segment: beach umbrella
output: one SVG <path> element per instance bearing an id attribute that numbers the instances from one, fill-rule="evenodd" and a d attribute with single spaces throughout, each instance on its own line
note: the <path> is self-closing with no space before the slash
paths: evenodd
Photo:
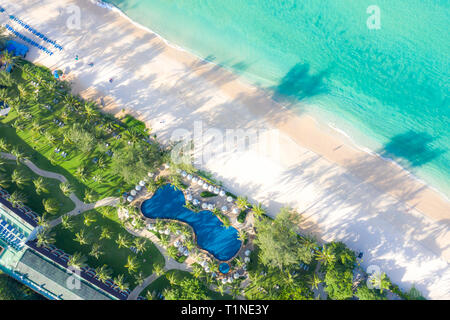
<path id="1" fill-rule="evenodd" d="M 226 194 L 224 190 L 220 190 L 219 195 L 221 196 L 225 196 Z"/>
<path id="2" fill-rule="evenodd" d="M 227 281 L 227 279 L 225 278 L 224 279 L 223 277 L 222 282 L 224 285 Z"/>
<path id="3" fill-rule="evenodd" d="M 167 228 L 164 232 L 164 234 L 169 235 L 170 235 L 170 230 L 168 229 Z"/>
<path id="4" fill-rule="evenodd" d="M 145 185 L 145 181 L 141 180 L 139 183 L 140 186 L 144 187 Z"/>
<path id="5" fill-rule="evenodd" d="M 194 183 L 197 183 L 198 182 L 198 178 L 194 176 L 192 179 L 193 184 Z"/>
<path id="6" fill-rule="evenodd" d="M 139 185 L 136 185 L 135 188 L 136 191 L 141 191 L 142 189 L 143 188 Z"/>
<path id="7" fill-rule="evenodd" d="M 153 177 L 154 175 L 154 173 L 150 172 L 148 172 L 148 176 L 150 177 Z"/>
<path id="8" fill-rule="evenodd" d="M 206 267 L 207 266 L 207 262 L 204 260 L 203 259 L 200 263 L 200 264 L 202 267 Z"/>
<path id="9" fill-rule="evenodd" d="M 240 276 L 238 272 L 234 273 L 233 277 L 235 278 L 233 279 L 238 279 Z"/>
<path id="10" fill-rule="evenodd" d="M 209 272 L 210 270 L 209 266 L 207 266 L 204 268 L 205 272 Z"/>
<path id="11" fill-rule="evenodd" d="M 245 257 L 244 260 L 245 263 L 249 263 L 250 262 L 250 258 L 249 257 Z M 247 270 L 245 268 L 244 266 L 244 270 Z"/>
<path id="12" fill-rule="evenodd" d="M 164 166 L 167 170 L 168 168 L 169 170 L 170 166 L 169 164 L 165 164 Z"/>
<path id="13" fill-rule="evenodd" d="M 199 200 L 195 199 L 193 199 L 193 203 L 196 207 L 199 203 Z"/>
<path id="14" fill-rule="evenodd" d="M 188 174 L 187 177 L 188 180 L 191 180 L 192 179 L 192 175 L 190 174 Z"/>
<path id="15" fill-rule="evenodd" d="M 234 199 L 230 196 L 228 196 L 227 199 L 228 202 L 232 202 L 233 200 Z"/>
<path id="16" fill-rule="evenodd" d="M 203 180 L 199 179 L 197 183 L 200 187 L 201 186 L 204 184 Z"/>
<path id="17" fill-rule="evenodd" d="M 246 257 L 250 256 L 251 252 L 250 250 L 246 250 L 245 252 L 245 256 L 248 256 Z"/>
<path id="18" fill-rule="evenodd" d="M 230 278 L 227 278 L 227 282 L 230 283 L 232 283 L 233 280 L 232 277 L 228 277 Z"/>
<path id="19" fill-rule="evenodd" d="M 239 209 L 237 208 L 233 208 L 232 213 L 234 214 L 238 214 L 239 213 Z"/>
<path id="20" fill-rule="evenodd" d="M 208 186 L 208 190 L 209 192 L 213 192 L 214 188 L 213 186 Z"/>
<path id="21" fill-rule="evenodd" d="M 190 201 L 193 199 L 192 195 L 188 194 L 186 197 L 187 200 Z"/>
<path id="22" fill-rule="evenodd" d="M 136 191 L 135 190 L 131 190 L 130 194 L 133 196 L 137 195 L 136 194 Z"/>
<path id="23" fill-rule="evenodd" d="M 215 194 L 219 194 L 219 188 L 215 187 L 217 188 L 214 188 L 214 192 Z"/>
<path id="24" fill-rule="evenodd" d="M 178 248 L 180 245 L 181 244 L 179 240 L 178 240 L 174 242 L 174 246 Z"/>
<path id="25" fill-rule="evenodd" d="M 221 210 L 224 212 L 226 212 L 228 210 L 227 206 L 222 206 Z"/>
<path id="26" fill-rule="evenodd" d="M 185 177 L 187 176 L 187 173 L 184 171 L 182 171 L 181 174 L 184 178 Z"/>
<path id="27" fill-rule="evenodd" d="M 214 209 L 214 205 L 212 204 L 208 204 L 208 210 L 213 210 Z"/>
<path id="28" fill-rule="evenodd" d="M 133 196 L 128 196 L 127 199 L 128 202 L 132 202 L 134 198 Z"/>
<path id="29" fill-rule="evenodd" d="M 202 209 L 207 209 L 208 205 L 205 203 L 202 204 Z"/>
<path id="30" fill-rule="evenodd" d="M 212 274 L 211 272 L 211 276 L 214 278 L 216 278 L 217 275 L 214 271 Z"/>
<path id="31" fill-rule="evenodd" d="M 208 189 L 208 184 L 204 183 L 206 184 L 203 184 L 202 188 L 206 190 Z"/>

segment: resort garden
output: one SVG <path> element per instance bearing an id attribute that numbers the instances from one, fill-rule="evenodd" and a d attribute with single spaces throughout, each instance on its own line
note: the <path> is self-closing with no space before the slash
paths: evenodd
<path id="1" fill-rule="evenodd" d="M 244 197 L 238 197 L 228 192 L 225 197 L 237 207 L 234 218 L 215 208 L 210 211 L 219 218 L 224 228 L 229 228 L 234 224 L 247 225 L 249 232 L 239 231 L 236 235 L 247 249 L 244 255 L 241 249 L 229 262 L 231 269 L 246 271 L 232 282 L 220 281 L 212 274 L 220 274 L 218 264 L 212 258 L 206 266 L 205 258 L 194 257 L 198 253 L 195 235 L 189 227 L 176 221 L 157 220 L 150 228 L 136 205 L 128 192 L 142 181 L 148 193 L 152 194 L 165 185 L 170 183 L 175 189 L 185 191 L 189 187 L 180 172 L 195 174 L 211 185 L 221 185 L 209 175 L 190 166 L 178 166 L 170 163 L 169 150 L 162 147 L 141 122 L 128 115 L 118 118 L 101 112 L 95 103 L 73 95 L 69 83 L 54 78 L 50 70 L 33 64 L 4 52 L 2 56 L 3 63 L 14 65 L 12 72 L 0 71 L 0 102 L 12 109 L 8 114 L 0 118 L 0 151 L 4 154 L 0 159 L 0 187 L 9 191 L 14 206 L 26 204 L 39 215 L 38 223 L 42 228 L 36 239 L 38 247 L 53 245 L 71 255 L 69 265 L 80 268 L 86 265 L 93 268 L 101 281 L 112 279 L 123 290 L 141 286 L 149 276 L 153 281 L 138 295 L 145 299 L 221 299 L 225 298 L 270 299 L 313 299 L 327 294 L 329 299 L 385 299 L 388 289 L 408 299 L 384 274 L 371 278 L 380 289 L 370 289 L 363 281 L 355 281 L 354 272 L 358 267 L 358 260 L 354 253 L 341 243 L 320 244 L 311 237 L 298 234 L 299 214 L 288 208 L 282 209 L 275 219 L 268 217 L 260 204 L 253 205 Z M 181 255 L 171 236 L 184 236 L 183 245 L 190 251 L 189 272 L 175 269 L 167 270 L 165 254 L 181 264 L 186 264 L 186 256 Z M 72 199 L 76 199 L 84 205 L 93 204 L 100 200 L 115 199 L 116 206 L 102 206 L 79 211 Z M 29 168 L 30 163 L 42 170 L 63 176 L 67 181 L 44 177 Z M 199 194 L 204 201 L 218 197 L 214 191 L 206 190 Z M 183 207 L 198 213 L 198 208 L 187 200 Z M 166 163 L 166 175 L 156 175 Z M 157 242 L 166 250 L 162 254 L 153 242 Z"/>

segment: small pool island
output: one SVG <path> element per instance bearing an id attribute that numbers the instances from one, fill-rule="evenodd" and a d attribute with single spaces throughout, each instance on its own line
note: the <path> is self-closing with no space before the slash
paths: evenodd
<path id="1" fill-rule="evenodd" d="M 211 254 L 219 261 L 227 261 L 233 258 L 238 252 L 242 244 L 238 237 L 238 231 L 233 227 L 226 228 L 217 216 L 210 211 L 205 211 L 195 212 L 184 207 L 185 203 L 185 198 L 183 192 L 176 190 L 172 185 L 166 185 L 156 191 L 153 197 L 143 202 L 141 206 L 141 211 L 145 217 L 153 219 L 159 218 L 176 220 L 184 222 L 190 225 L 193 229 L 196 235 L 197 245 Z"/>

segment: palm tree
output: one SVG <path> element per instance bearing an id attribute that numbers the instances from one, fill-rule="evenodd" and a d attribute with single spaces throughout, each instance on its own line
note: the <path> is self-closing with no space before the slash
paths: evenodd
<path id="1" fill-rule="evenodd" d="M 243 242 L 245 242 L 245 241 L 248 237 L 247 233 L 243 230 L 239 230 L 238 233 L 238 235 L 237 239 Z"/>
<path id="2" fill-rule="evenodd" d="M 119 274 L 114 280 L 115 283 L 119 289 L 123 291 L 127 289 L 128 289 L 128 283 L 124 283 L 124 276 L 123 274 Z"/>
<path id="3" fill-rule="evenodd" d="M 10 196 L 8 200 L 12 205 L 15 208 L 23 206 L 23 203 L 28 201 L 24 194 L 21 193 L 17 191 L 14 191 Z"/>
<path id="4" fill-rule="evenodd" d="M 369 280 L 373 287 L 379 289 L 381 294 L 383 291 L 384 290 L 389 290 L 391 286 L 391 282 L 390 280 L 384 272 L 383 273 L 377 272 L 370 276 Z"/>
<path id="5" fill-rule="evenodd" d="M 57 200 L 53 198 L 48 198 L 50 199 L 43 199 L 42 204 L 43 202 L 44 209 L 46 212 L 53 215 L 53 214 L 57 214 L 59 211 L 59 204 Z"/>
<path id="6" fill-rule="evenodd" d="M 322 282 L 321 280 L 315 272 L 311 277 L 309 281 L 309 285 L 310 284 L 312 289 L 318 289 L 319 284 Z"/>
<path id="7" fill-rule="evenodd" d="M 301 239 L 302 244 L 307 248 L 307 249 L 312 250 L 317 246 L 317 243 L 315 239 L 311 236 L 303 236 Z"/>
<path id="8" fill-rule="evenodd" d="M 147 291 L 146 296 L 146 300 L 155 300 L 156 296 L 157 295 L 153 292 L 149 291 Z"/>
<path id="9" fill-rule="evenodd" d="M 47 184 L 43 178 L 44 177 L 39 177 L 33 180 L 34 187 L 35 185 L 35 190 L 38 195 L 40 195 L 42 192 L 47 193 L 49 192 L 47 188 Z"/>
<path id="10" fill-rule="evenodd" d="M 146 246 L 146 240 L 141 238 L 135 238 L 133 243 L 135 248 L 138 253 L 143 253 L 147 249 Z"/>
<path id="11" fill-rule="evenodd" d="M 162 265 L 158 263 L 153 265 L 153 272 L 158 276 L 160 276 L 164 273 L 164 269 Z"/>
<path id="12" fill-rule="evenodd" d="M 204 269 L 198 264 L 193 264 L 192 267 L 192 272 L 194 277 L 197 278 L 201 277 L 203 275 L 204 271 Z"/>
<path id="13" fill-rule="evenodd" d="M 166 276 L 167 280 L 169 281 L 170 285 L 174 285 L 178 282 L 178 278 L 177 280 L 175 273 L 171 272 L 172 273 L 167 273 Z"/>
<path id="14" fill-rule="evenodd" d="M 260 218 L 261 217 L 266 213 L 266 211 L 259 202 L 258 204 L 252 206 L 252 211 L 255 216 L 256 217 Z"/>
<path id="15" fill-rule="evenodd" d="M 4 188 L 8 188 L 9 186 L 9 180 L 6 175 L 0 173 L 0 187 Z"/>
<path id="16" fill-rule="evenodd" d="M 222 295 L 223 297 L 224 293 L 225 288 L 223 283 L 222 282 L 218 282 L 216 287 L 216 291 Z"/>
<path id="17" fill-rule="evenodd" d="M 73 194 L 73 190 L 69 182 L 61 182 L 59 186 L 61 190 L 65 196 L 69 196 L 72 192 Z"/>
<path id="18" fill-rule="evenodd" d="M 39 247 L 43 247 L 41 246 L 47 247 L 51 244 L 55 243 L 55 241 L 54 234 L 50 232 L 46 227 L 39 232 L 37 233 L 36 238 L 37 239 L 36 244 Z"/>
<path id="19" fill-rule="evenodd" d="M 100 236 L 100 240 L 105 239 L 111 239 L 112 235 L 112 234 L 111 230 L 106 227 L 102 227 L 102 230 Z"/>
<path id="20" fill-rule="evenodd" d="M 2 62 L 6 65 L 11 65 L 11 67 L 14 67 L 16 64 L 19 58 L 18 56 L 15 56 L 7 51 L 8 50 L 4 50 L 2 53 Z"/>
<path id="21" fill-rule="evenodd" d="M 97 277 L 102 283 L 106 283 L 106 281 L 110 278 L 111 272 L 107 266 L 105 265 L 101 266 L 103 267 L 97 267 L 95 270 Z"/>
<path id="22" fill-rule="evenodd" d="M 89 121 L 90 120 L 98 116 L 99 114 L 99 112 L 95 103 L 90 101 L 89 101 L 84 104 L 84 113 L 87 117 Z"/>
<path id="23" fill-rule="evenodd" d="M 95 242 L 92 246 L 91 250 L 89 254 L 94 257 L 98 260 L 100 256 L 104 254 L 104 253 L 101 249 L 101 248 L 100 244 L 96 243 Z"/>
<path id="24" fill-rule="evenodd" d="M 11 181 L 17 185 L 17 187 L 21 188 L 25 185 L 26 185 L 29 180 L 28 179 L 24 172 L 17 169 L 15 169 L 12 174 L 11 177 Z"/>
<path id="25" fill-rule="evenodd" d="M 75 172 L 75 175 L 80 179 L 84 181 L 87 177 L 87 175 L 86 168 L 81 166 L 80 167 L 79 166 Z"/>
<path id="26" fill-rule="evenodd" d="M 40 216 L 36 219 L 38 220 L 37 222 L 38 226 L 42 226 L 40 227 L 45 228 L 49 227 L 49 223 L 46 218 L 46 217 L 45 213 L 43 216 Z"/>
<path id="27" fill-rule="evenodd" d="M 251 205 L 247 197 L 240 197 L 242 196 L 238 197 L 236 201 L 236 205 L 237 205 L 239 209 L 244 210 L 248 208 Z"/>
<path id="28" fill-rule="evenodd" d="M 11 150 L 11 154 L 16 157 L 16 160 L 17 164 L 18 164 L 26 159 L 26 155 L 20 151 L 17 147 L 15 147 Z"/>
<path id="29" fill-rule="evenodd" d="M 332 264 L 336 259 L 335 255 L 332 252 L 331 248 L 324 245 L 323 248 L 316 253 L 316 260 L 321 262 L 325 264 L 324 265 Z"/>
<path id="30" fill-rule="evenodd" d="M 74 226 L 74 222 L 73 221 L 69 215 L 64 215 L 63 217 L 62 215 L 61 222 L 62 228 L 68 230 L 72 230 Z"/>
<path id="31" fill-rule="evenodd" d="M 72 239 L 77 242 L 81 244 L 79 245 L 84 245 L 88 244 L 89 241 L 85 231 L 85 229 L 81 229 L 78 233 L 75 234 L 75 239 Z"/>
<path id="32" fill-rule="evenodd" d="M 75 268 L 80 269 L 85 266 L 85 263 L 86 259 L 81 253 L 77 252 L 70 257 L 68 263 L 67 261 L 68 266 L 74 267 Z"/>
<path id="33" fill-rule="evenodd" d="M 94 192 L 90 190 L 86 190 L 85 193 L 84 201 L 86 201 L 88 203 L 93 203 L 91 202 L 95 201 L 96 196 Z"/>
<path id="34" fill-rule="evenodd" d="M 83 224 L 89 227 L 92 223 L 96 222 L 96 218 L 94 214 L 92 213 L 88 213 L 86 214 L 85 214 L 83 223 L 85 223 Z"/>
<path id="35" fill-rule="evenodd" d="M 135 256 L 131 256 L 129 255 L 127 259 L 127 264 L 126 262 L 125 268 L 127 268 L 129 272 L 129 273 L 136 272 L 139 266 L 139 264 Z"/>
<path id="36" fill-rule="evenodd" d="M 209 262 L 208 260 L 208 265 L 211 272 L 213 272 L 218 273 L 219 271 L 218 263 L 217 265 L 214 261 L 210 260 Z"/>
<path id="37" fill-rule="evenodd" d="M 9 150 L 10 146 L 9 146 L 4 138 L 0 138 L 0 151 L 8 152 L 7 151 Z"/>
<path id="38" fill-rule="evenodd" d="M 144 283 L 145 279 L 144 275 L 142 271 L 141 271 L 135 275 L 135 278 L 138 285 L 140 286 Z"/>
<path id="39" fill-rule="evenodd" d="M 116 244 L 118 244 L 118 247 L 119 249 L 123 247 L 125 248 L 129 247 L 129 242 L 128 238 L 124 235 L 123 234 L 119 234 L 117 240 L 116 239 Z"/>

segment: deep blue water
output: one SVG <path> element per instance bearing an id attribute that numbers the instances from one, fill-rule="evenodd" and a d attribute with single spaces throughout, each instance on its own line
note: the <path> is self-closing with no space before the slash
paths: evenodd
<path id="1" fill-rule="evenodd" d="M 238 232 L 234 227 L 225 228 L 222 222 L 210 211 L 201 211 L 196 213 L 184 207 L 185 203 L 185 198 L 183 193 L 169 185 L 166 185 L 156 191 L 153 197 L 143 202 L 141 210 L 145 217 L 150 218 L 162 218 L 178 220 L 187 223 L 193 228 L 197 238 L 197 243 L 199 247 L 211 253 L 217 259 L 221 261 L 226 261 L 230 259 L 237 253 L 241 246 L 241 242 L 238 238 Z"/>

